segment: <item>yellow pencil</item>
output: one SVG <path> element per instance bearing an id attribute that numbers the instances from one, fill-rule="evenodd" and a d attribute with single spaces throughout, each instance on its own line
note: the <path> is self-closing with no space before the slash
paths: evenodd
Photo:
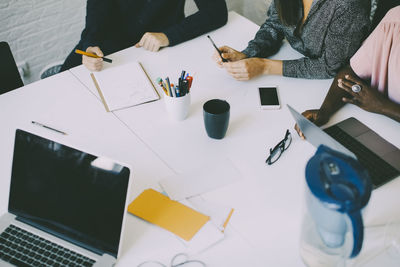
<path id="1" fill-rule="evenodd" d="M 105 62 L 112 63 L 112 60 L 104 57 L 101 57 L 95 54 L 90 53 L 77 49 L 76 48 L 75 53 L 87 56 L 94 58 L 102 58 Z"/>
<path id="2" fill-rule="evenodd" d="M 228 224 L 234 211 L 234 209 L 232 208 L 228 216 L 223 225 L 222 233 L 223 232 L 224 232 L 226 227 L 227 227 Z"/>

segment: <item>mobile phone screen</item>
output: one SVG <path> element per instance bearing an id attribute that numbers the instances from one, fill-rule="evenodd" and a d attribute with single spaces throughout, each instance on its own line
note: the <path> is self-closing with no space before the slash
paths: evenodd
<path id="1" fill-rule="evenodd" d="M 276 87 L 261 87 L 263 88 L 259 88 L 260 101 L 262 106 L 280 106 L 278 98 L 277 89 Z"/>

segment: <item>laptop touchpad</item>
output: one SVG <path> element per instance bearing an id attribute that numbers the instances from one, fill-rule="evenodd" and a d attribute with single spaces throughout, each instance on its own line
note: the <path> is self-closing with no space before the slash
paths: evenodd
<path id="1" fill-rule="evenodd" d="M 379 156 L 381 157 L 394 151 L 398 150 L 395 146 L 385 140 L 376 133 L 370 130 L 371 131 L 366 132 L 361 135 L 356 137 L 356 139 Z"/>

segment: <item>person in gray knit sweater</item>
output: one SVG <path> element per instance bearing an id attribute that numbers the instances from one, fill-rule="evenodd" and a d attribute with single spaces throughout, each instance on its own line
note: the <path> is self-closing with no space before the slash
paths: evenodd
<path id="1" fill-rule="evenodd" d="M 313 79 L 322 79 L 333 78 L 340 68 L 348 64 L 350 58 L 357 50 L 368 33 L 370 25 L 370 0 L 273 0 L 268 11 L 268 18 L 258 31 L 254 39 L 249 42 L 247 48 L 241 52 L 227 46 L 220 47 L 223 56 L 228 62 L 222 62 L 221 58 L 217 52 L 213 57 L 217 64 L 226 69 L 229 74 L 238 80 L 248 80 L 259 75 L 280 75 L 291 77 Z M 266 58 L 278 52 L 285 37 L 293 48 L 305 56 L 294 60 L 272 60 Z"/>

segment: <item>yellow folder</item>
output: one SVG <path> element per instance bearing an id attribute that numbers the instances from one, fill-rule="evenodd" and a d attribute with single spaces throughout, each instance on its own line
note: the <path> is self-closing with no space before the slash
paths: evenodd
<path id="1" fill-rule="evenodd" d="M 190 241 L 193 237 L 210 218 L 176 201 L 172 200 L 166 196 L 152 189 L 147 189 L 140 194 L 128 207 L 128 212 L 149 222 L 157 225 L 177 235 L 187 241 Z"/>

